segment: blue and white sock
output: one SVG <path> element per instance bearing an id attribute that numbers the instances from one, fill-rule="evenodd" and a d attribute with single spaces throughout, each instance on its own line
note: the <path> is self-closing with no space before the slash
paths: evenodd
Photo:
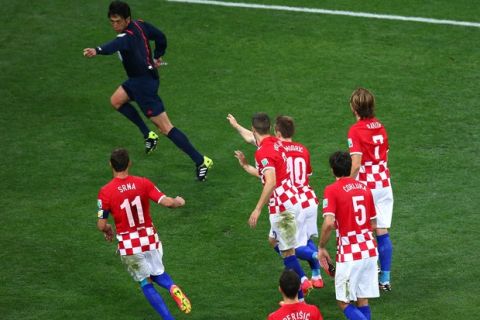
<path id="1" fill-rule="evenodd" d="M 302 260 L 304 260 L 308 262 L 312 271 L 312 276 L 313 276 L 315 272 L 315 276 L 320 276 L 320 265 L 319 260 L 313 257 L 318 253 L 312 249 L 311 247 L 307 245 L 308 246 L 302 246 L 295 249 L 295 253 L 298 258 Z"/>
<path id="2" fill-rule="evenodd" d="M 343 311 L 348 320 L 354 320 L 367 320 L 367 319 L 364 315 L 358 308 L 351 304 L 350 303 Z"/>
<path id="3" fill-rule="evenodd" d="M 286 269 L 291 269 L 295 271 L 299 276 L 302 281 L 305 277 L 305 274 L 296 256 L 294 255 L 286 257 L 283 259 Z"/>
<path id="4" fill-rule="evenodd" d="M 367 320 L 371 320 L 371 310 L 369 306 L 370 305 L 365 305 L 367 306 L 357 307 L 359 311 L 360 310 Z"/>
<path id="5" fill-rule="evenodd" d="M 154 276 L 150 276 L 150 277 L 152 280 L 153 281 L 160 286 L 170 291 L 170 289 L 174 284 L 173 280 L 171 278 L 168 273 L 165 272 L 161 274 Z"/>
<path id="6" fill-rule="evenodd" d="M 312 239 L 309 239 L 307 242 L 307 246 L 308 246 L 314 251 L 318 251 L 317 245 L 315 243 Z"/>
<path id="7" fill-rule="evenodd" d="M 155 289 L 151 283 L 146 282 L 146 285 L 142 280 L 141 285 L 141 286 L 143 293 L 150 304 L 164 320 L 174 320 L 173 316 L 172 316 L 164 302 L 162 298 Z"/>
<path id="8" fill-rule="evenodd" d="M 379 281 L 382 283 L 390 282 L 390 274 L 392 258 L 392 252 L 393 250 L 391 241 L 388 233 L 377 236 L 378 247 L 379 255 L 380 266 L 381 272 Z"/>

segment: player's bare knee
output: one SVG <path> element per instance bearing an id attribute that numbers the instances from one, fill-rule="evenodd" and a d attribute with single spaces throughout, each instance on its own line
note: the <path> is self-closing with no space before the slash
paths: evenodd
<path id="1" fill-rule="evenodd" d="M 358 298 L 357 296 L 357 306 L 360 307 L 367 306 L 368 304 L 368 299 L 366 298 Z"/>
<path id="2" fill-rule="evenodd" d="M 110 99 L 110 102 L 113 108 L 118 109 L 123 105 L 123 102 L 118 99 L 114 96 L 113 95 Z"/>
<path id="3" fill-rule="evenodd" d="M 269 244 L 273 247 L 275 247 L 277 245 L 278 241 L 274 238 L 269 237 L 268 240 Z"/>
<path id="4" fill-rule="evenodd" d="M 341 308 L 339 309 L 343 310 L 348 307 L 349 303 L 345 303 L 344 301 L 337 300 L 337 305 Z"/>

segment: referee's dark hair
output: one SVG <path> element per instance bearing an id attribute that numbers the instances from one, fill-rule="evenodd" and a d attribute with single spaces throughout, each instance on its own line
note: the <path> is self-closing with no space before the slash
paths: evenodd
<path id="1" fill-rule="evenodd" d="M 285 296 L 291 299 L 295 299 L 297 296 L 298 292 L 300 288 L 300 278 L 296 272 L 291 269 L 287 269 L 289 270 L 284 270 L 279 280 L 280 289 L 281 289 Z"/>
<path id="2" fill-rule="evenodd" d="M 351 157 L 349 153 L 342 151 L 336 151 L 330 156 L 329 161 L 330 166 L 332 169 L 335 176 L 339 178 L 342 177 L 346 177 L 350 176 L 351 169 L 352 163 Z"/>
<path id="3" fill-rule="evenodd" d="M 127 150 L 123 148 L 119 148 L 112 151 L 110 159 L 110 163 L 115 172 L 120 172 L 124 171 L 128 168 L 130 160 L 129 159 L 129 155 Z"/>
<path id="4" fill-rule="evenodd" d="M 125 19 L 131 17 L 131 11 L 129 6 L 127 3 L 120 1 L 114 1 L 109 4 L 108 18 L 109 18 L 114 15 L 117 15 Z"/>
<path id="5" fill-rule="evenodd" d="M 269 134 L 270 130 L 271 124 L 269 116 L 266 113 L 260 112 L 253 115 L 252 120 L 252 126 L 259 134 L 264 135 Z"/>

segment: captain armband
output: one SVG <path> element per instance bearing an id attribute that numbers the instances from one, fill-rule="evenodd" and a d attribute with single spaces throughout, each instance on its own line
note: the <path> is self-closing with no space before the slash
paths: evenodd
<path id="1" fill-rule="evenodd" d="M 108 210 L 104 210 L 100 209 L 97 213 L 98 218 L 101 219 L 107 219 L 110 213 L 110 211 Z"/>

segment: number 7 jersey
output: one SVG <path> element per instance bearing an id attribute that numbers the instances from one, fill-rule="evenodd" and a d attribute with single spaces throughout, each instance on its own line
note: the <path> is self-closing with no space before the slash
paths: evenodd
<path id="1" fill-rule="evenodd" d="M 348 146 L 351 155 L 362 155 L 361 166 L 357 178 L 357 180 L 365 184 L 372 189 L 384 188 L 390 186 L 390 173 L 387 164 L 389 146 L 387 133 L 383 125 L 374 117 L 369 119 L 361 119 L 351 126 L 348 133 Z"/>
<path id="2" fill-rule="evenodd" d="M 165 195 L 147 178 L 133 176 L 129 176 L 125 178 L 114 178 L 109 183 L 102 187 L 98 195 L 98 219 L 106 219 L 110 213 L 114 219 L 118 242 L 119 240 L 118 248 L 121 255 L 130 255 L 155 249 L 159 247 L 159 239 L 154 226 L 152 222 L 149 210 L 150 206 L 149 200 L 159 203 Z"/>

